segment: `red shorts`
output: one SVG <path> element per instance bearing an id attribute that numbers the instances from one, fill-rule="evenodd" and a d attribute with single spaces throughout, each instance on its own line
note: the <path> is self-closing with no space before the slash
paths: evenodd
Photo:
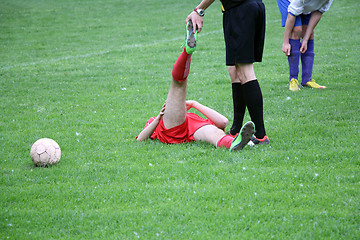
<path id="1" fill-rule="evenodd" d="M 157 139 L 164 143 L 171 144 L 188 142 L 195 141 L 193 135 L 197 130 L 203 126 L 213 124 L 209 119 L 205 119 L 193 113 L 188 112 L 186 119 L 184 123 L 175 127 L 168 129 L 165 128 L 162 117 L 159 124 L 150 138 L 153 139 Z M 153 117 L 148 120 L 144 128 L 148 126 L 156 117 Z"/>

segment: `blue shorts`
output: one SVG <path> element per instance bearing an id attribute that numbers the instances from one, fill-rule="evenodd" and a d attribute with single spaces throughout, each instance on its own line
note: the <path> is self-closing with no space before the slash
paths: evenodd
<path id="1" fill-rule="evenodd" d="M 278 5 L 281 15 L 282 23 L 282 27 L 286 26 L 285 25 L 288 14 L 288 7 L 290 4 L 289 0 L 277 0 Z M 294 27 L 299 26 L 308 25 L 311 15 L 311 13 L 306 15 L 304 14 L 302 14 L 296 17 Z"/>

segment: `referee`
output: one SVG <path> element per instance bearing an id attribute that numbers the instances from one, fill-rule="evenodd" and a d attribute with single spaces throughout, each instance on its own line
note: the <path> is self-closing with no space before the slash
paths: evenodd
<path id="1" fill-rule="evenodd" d="M 256 132 L 251 141 L 255 144 L 269 144 L 269 139 L 266 134 L 263 115 L 263 99 L 261 89 L 255 74 L 253 63 L 262 61 L 262 57 L 265 37 L 265 7 L 262 0 L 220 0 L 222 5 L 224 38 L 226 47 L 226 64 L 228 68 L 232 83 L 234 114 L 233 124 L 230 130 L 230 135 L 235 135 L 240 131 L 245 113 L 246 108 L 248 109 L 250 116 L 256 127 Z M 202 28 L 205 11 L 215 0 L 203 0 L 186 19 L 186 24 L 190 19 L 194 26 L 194 30 L 200 32 Z"/>

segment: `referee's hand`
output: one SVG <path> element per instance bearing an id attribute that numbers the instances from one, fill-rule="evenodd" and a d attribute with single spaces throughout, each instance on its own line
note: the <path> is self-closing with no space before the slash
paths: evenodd
<path id="1" fill-rule="evenodd" d="M 203 25 L 203 17 L 199 16 L 199 14 L 198 14 L 194 11 L 191 13 L 190 13 L 186 19 L 185 25 L 190 20 L 191 20 L 193 24 L 193 33 L 194 31 L 194 34 L 197 29 L 198 33 L 200 33 Z"/>

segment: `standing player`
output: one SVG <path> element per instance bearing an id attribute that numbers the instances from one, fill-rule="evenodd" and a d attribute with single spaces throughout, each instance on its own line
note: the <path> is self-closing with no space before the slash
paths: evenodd
<path id="1" fill-rule="evenodd" d="M 190 68 L 191 56 L 196 47 L 196 31 L 194 35 L 191 20 L 187 25 L 187 37 L 186 46 L 174 65 L 172 73 L 172 80 L 166 101 L 157 117 L 153 117 L 148 120 L 144 128 L 137 137 L 138 141 L 149 139 L 157 139 L 164 143 L 171 143 L 169 144 L 197 141 L 205 141 L 217 147 L 226 147 L 231 151 L 240 150 L 249 142 L 255 131 L 253 122 L 247 122 L 242 128 L 239 135 L 235 137 L 225 134 L 224 130 L 229 120 L 219 113 L 195 101 L 190 100 L 186 102 L 187 80 Z M 187 112 L 191 108 L 196 109 L 208 118 L 206 119 L 202 118 L 196 114 Z"/>
<path id="2" fill-rule="evenodd" d="M 255 136 L 250 140 L 255 144 L 265 144 L 269 143 L 269 139 L 266 134 L 263 117 L 263 99 L 261 89 L 255 74 L 253 63 L 262 61 L 262 57 L 265 35 L 265 7 L 261 0 L 220 0 L 222 5 L 223 17 L 223 26 L 226 49 L 226 65 L 230 66 L 229 71 L 232 82 L 233 101 L 234 109 L 234 117 L 233 124 L 230 130 L 230 134 L 235 134 L 239 132 L 242 124 L 246 108 L 248 109 L 251 119 L 255 124 L 257 129 Z M 205 11 L 215 0 L 203 0 L 186 19 L 186 23 L 190 20 L 194 23 L 194 28 L 200 32 L 203 25 L 203 18 Z"/>
<path id="3" fill-rule="evenodd" d="M 294 91 L 300 90 L 298 79 L 299 69 L 299 60 L 301 57 L 302 69 L 302 74 L 301 85 L 307 87 L 319 89 L 327 88 L 318 84 L 312 78 L 313 66 L 315 53 L 314 52 L 314 29 L 321 18 L 322 14 L 328 10 L 332 4 L 332 0 L 314 0 L 310 1 L 298 0 L 277 0 L 282 19 L 282 25 L 285 29 L 282 50 L 288 57 L 289 71 L 290 74 L 289 79 L 289 90 Z"/>

